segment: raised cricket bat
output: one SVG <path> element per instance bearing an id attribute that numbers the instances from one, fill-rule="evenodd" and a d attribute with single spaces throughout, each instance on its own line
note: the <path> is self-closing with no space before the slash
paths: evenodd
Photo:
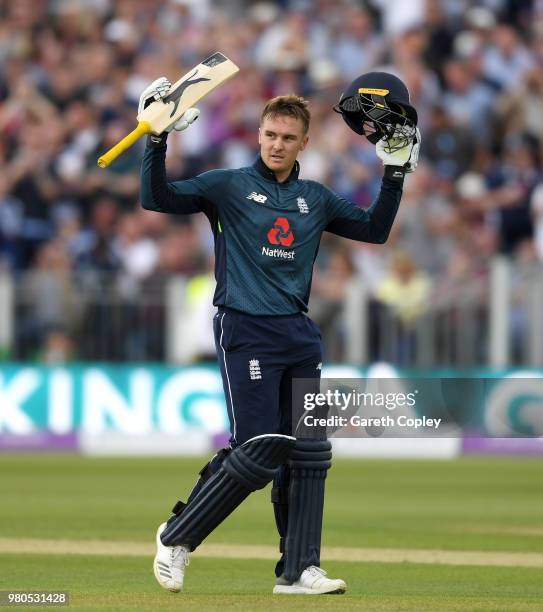
<path id="1" fill-rule="evenodd" d="M 238 66 L 220 52 L 216 52 L 195 67 L 173 84 L 166 97 L 150 104 L 137 116 L 138 126 L 124 138 L 98 159 L 98 166 L 105 168 L 124 151 L 135 143 L 142 135 L 151 133 L 159 135 L 181 118 L 184 113 L 217 87 L 236 74 L 239 70 Z"/>

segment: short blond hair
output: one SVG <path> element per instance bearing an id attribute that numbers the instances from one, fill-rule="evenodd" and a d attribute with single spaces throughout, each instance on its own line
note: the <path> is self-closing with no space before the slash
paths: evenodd
<path id="1" fill-rule="evenodd" d="M 310 113 L 308 101 L 297 95 L 291 94 L 289 95 L 277 96 L 269 100 L 266 104 L 262 112 L 261 119 L 261 124 L 266 117 L 287 116 L 293 117 L 302 121 L 304 133 L 308 133 L 310 121 Z"/>

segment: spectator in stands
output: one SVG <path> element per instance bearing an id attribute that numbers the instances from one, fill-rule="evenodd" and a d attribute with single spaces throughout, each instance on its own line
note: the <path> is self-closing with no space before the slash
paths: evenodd
<path id="1" fill-rule="evenodd" d="M 383 342 L 385 335 L 395 328 L 397 331 L 395 353 L 388 356 L 401 365 L 406 365 L 412 362 L 416 347 L 416 323 L 429 307 L 429 300 L 431 292 L 431 280 L 425 272 L 417 268 L 411 256 L 406 252 L 396 252 L 391 263 L 391 268 L 388 274 L 381 282 L 377 288 L 375 295 L 377 302 L 386 307 L 388 312 L 377 316 L 381 323 L 380 330 L 382 335 L 381 342 Z"/>
<path id="2" fill-rule="evenodd" d="M 394 312 L 399 318 L 405 327 L 411 327 L 424 312 L 428 306 L 431 287 L 431 281 L 425 272 L 417 268 L 411 256 L 406 252 L 397 252 L 393 258 L 390 271 L 377 288 L 375 297 Z"/>
<path id="3" fill-rule="evenodd" d="M 431 111 L 428 122 L 428 126 L 422 146 L 422 155 L 440 174 L 455 178 L 469 169 L 472 165 L 475 157 L 476 141 L 473 133 L 467 125 L 453 121 L 452 117 L 443 106 L 435 106 Z"/>
<path id="4" fill-rule="evenodd" d="M 78 293 L 72 281 L 72 277 L 69 258 L 62 243 L 57 240 L 42 245 L 37 253 L 36 267 L 24 277 L 21 291 L 23 298 L 23 312 L 18 330 L 21 350 L 20 357 L 27 358 L 31 356 L 33 348 L 41 346 L 53 330 L 63 329 L 72 334 L 76 334 L 81 317 L 80 302 Z"/>
<path id="5" fill-rule="evenodd" d="M 356 272 L 350 250 L 341 246 L 332 251 L 324 269 L 317 267 L 314 273 L 312 287 L 312 294 L 310 306 L 310 315 L 320 327 L 327 350 L 325 358 L 330 361 L 339 361 L 343 352 L 345 328 L 342 318 L 344 305 L 349 284 L 354 277 Z"/>
<path id="6" fill-rule="evenodd" d="M 507 140 L 503 158 L 489 171 L 487 179 L 491 192 L 491 205 L 495 209 L 499 224 L 500 250 L 506 254 L 511 254 L 525 241 L 533 241 L 533 221 L 531 211 L 530 201 L 533 191 L 541 177 L 537 161 L 537 156 L 532 142 L 520 135 L 515 135 Z"/>
<path id="7" fill-rule="evenodd" d="M 526 73 L 533 67 L 534 63 L 529 51 L 520 39 L 517 31 L 509 24 L 501 23 L 492 31 L 492 41 L 483 54 L 483 73 L 488 81 L 495 84 L 501 89 L 512 89 L 521 84 Z"/>

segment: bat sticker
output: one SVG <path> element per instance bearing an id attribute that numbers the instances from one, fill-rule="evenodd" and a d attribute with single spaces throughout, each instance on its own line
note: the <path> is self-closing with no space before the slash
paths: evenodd
<path id="1" fill-rule="evenodd" d="M 196 74 L 198 70 L 195 70 L 193 74 L 189 76 L 189 78 L 179 85 L 176 89 L 163 99 L 163 102 L 166 104 L 170 102 L 174 102 L 174 107 L 169 116 L 172 117 L 175 113 L 179 104 L 180 99 L 185 90 L 191 85 L 201 82 L 205 81 L 209 81 L 210 79 L 202 77 L 197 79 L 191 80 Z"/>
<path id="2" fill-rule="evenodd" d="M 218 52 L 217 52 L 202 62 L 202 64 L 211 68 L 216 66 L 226 61 L 227 61 L 227 59 L 222 53 Z"/>

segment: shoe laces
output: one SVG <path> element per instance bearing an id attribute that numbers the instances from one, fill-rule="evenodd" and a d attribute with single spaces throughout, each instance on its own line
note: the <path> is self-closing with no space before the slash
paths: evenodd
<path id="1" fill-rule="evenodd" d="M 170 551 L 170 560 L 172 564 L 177 561 L 179 557 L 182 557 L 181 561 L 183 565 L 188 566 L 190 562 L 189 558 L 189 554 L 186 548 L 182 546 L 173 546 Z"/>
<path id="2" fill-rule="evenodd" d="M 307 569 L 311 575 L 315 576 L 322 575 L 320 576 L 325 576 L 327 575 L 326 571 L 319 567 L 315 566 L 311 566 L 307 568 Z"/>

